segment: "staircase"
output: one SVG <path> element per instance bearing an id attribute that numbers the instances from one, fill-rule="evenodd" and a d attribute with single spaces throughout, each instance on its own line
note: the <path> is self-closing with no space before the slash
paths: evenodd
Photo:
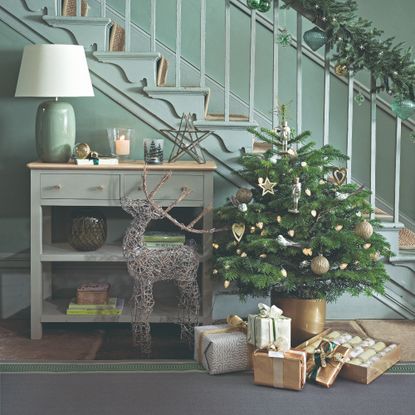
<path id="1" fill-rule="evenodd" d="M 230 186 L 239 186 L 243 183 L 234 172 L 237 167 L 236 160 L 242 148 L 249 152 L 260 148 L 246 128 L 258 125 L 271 128 L 279 125 L 275 109 L 282 83 L 279 68 L 280 51 L 276 39 L 279 32 L 280 0 L 274 0 L 274 12 L 271 19 L 265 15 L 249 10 L 243 0 L 224 0 L 224 44 L 223 81 L 207 73 L 206 38 L 209 29 L 206 25 L 206 0 L 197 0 L 200 23 L 200 61 L 196 63 L 183 54 L 182 0 L 175 0 L 176 41 L 174 47 L 163 43 L 157 36 L 157 0 L 150 0 L 150 26 L 146 31 L 131 20 L 131 0 L 123 0 L 123 11 L 111 6 L 104 0 L 68 0 L 72 7 L 71 11 L 62 9 L 62 0 L 2 0 L 0 6 L 0 19 L 34 43 L 77 43 L 85 47 L 94 87 L 101 91 L 126 110 L 156 130 L 177 128 L 182 114 L 192 112 L 196 128 L 212 130 L 213 134 L 202 143 L 207 157 L 218 163 L 218 180 L 226 180 Z M 415 128 L 415 123 L 410 120 L 404 122 L 394 117 L 388 101 L 372 92 L 350 74 L 348 78 L 338 77 L 329 63 L 327 52 L 322 56 L 314 52 L 301 42 L 305 18 L 297 11 L 297 38 L 292 38 L 291 47 L 296 55 L 295 99 L 297 132 L 303 131 L 305 98 L 303 94 L 303 60 L 308 59 L 321 70 L 324 77 L 323 144 L 329 143 L 330 119 L 330 90 L 335 79 L 340 80 L 347 93 L 347 101 L 343 109 L 347 116 L 347 131 L 344 146 L 352 160 L 359 156 L 353 150 L 353 99 L 355 91 L 362 92 L 370 106 L 371 124 L 369 133 L 371 151 L 369 180 L 362 179 L 352 169 L 352 161 L 347 164 L 348 179 L 363 183 L 372 190 L 372 205 L 382 208 L 376 215 L 384 226 L 380 231 L 388 239 L 397 255 L 389 259 L 387 266 L 391 279 L 384 296 L 376 296 L 376 300 L 392 310 L 392 317 L 415 318 L 415 252 L 399 251 L 399 232 L 406 226 L 413 229 L 411 221 L 400 211 L 400 171 L 402 127 Z M 395 124 L 395 139 L 393 199 L 385 201 L 377 194 L 376 153 L 376 113 L 392 117 L 390 122 Z M 231 11 L 241 13 L 249 20 L 250 44 L 246 46 L 249 57 L 249 92 L 245 98 L 231 87 Z M 272 71 L 270 81 L 273 98 L 268 112 L 255 106 L 256 70 L 256 39 L 258 28 L 265 29 L 272 37 Z M 219 192 L 216 196 L 217 203 L 224 201 Z"/>

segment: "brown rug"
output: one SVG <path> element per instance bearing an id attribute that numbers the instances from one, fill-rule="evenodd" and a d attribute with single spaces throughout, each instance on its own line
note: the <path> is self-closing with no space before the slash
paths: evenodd
<path id="1" fill-rule="evenodd" d="M 367 334 L 368 336 L 392 342 L 400 343 L 401 347 L 401 361 L 415 361 L 415 321 L 411 320 L 358 320 L 357 322 Z"/>
<path id="2" fill-rule="evenodd" d="M 29 322 L 26 320 L 0 320 L 0 360 L 7 360 L 19 361 L 30 360 L 94 360 L 97 352 L 97 350 L 101 347 L 103 336 L 102 330 L 96 329 L 91 330 L 86 327 L 66 326 L 44 331 L 44 337 L 40 340 L 31 340 Z"/>

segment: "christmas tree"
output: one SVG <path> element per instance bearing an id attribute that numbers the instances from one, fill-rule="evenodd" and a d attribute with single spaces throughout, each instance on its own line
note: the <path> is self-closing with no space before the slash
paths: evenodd
<path id="1" fill-rule="evenodd" d="M 272 289 L 286 297 L 309 298 L 323 298 L 331 302 L 345 292 L 355 295 L 377 292 L 382 293 L 384 284 L 388 279 L 381 257 L 391 255 L 389 246 L 382 236 L 373 231 L 373 227 L 380 225 L 374 220 L 370 220 L 370 215 L 373 211 L 368 201 L 370 193 L 362 187 L 346 183 L 346 170 L 336 167 L 337 163 L 344 163 L 348 158 L 330 145 L 317 149 L 313 142 L 305 143 L 311 133 L 305 132 L 297 136 L 291 131 L 283 117 L 281 129 L 273 130 L 251 130 L 258 138 L 268 143 L 271 149 L 262 154 L 243 154 L 240 159 L 241 169 L 238 173 L 250 184 L 250 188 L 242 188 L 222 207 L 216 211 L 217 222 L 229 224 L 230 230 L 217 234 L 214 244 L 214 276 L 222 278 L 226 287 L 231 284 L 243 297 L 247 295 L 267 295 Z"/>

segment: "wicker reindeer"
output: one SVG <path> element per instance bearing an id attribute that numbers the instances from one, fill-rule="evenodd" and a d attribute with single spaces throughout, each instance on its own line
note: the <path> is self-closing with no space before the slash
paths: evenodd
<path id="1" fill-rule="evenodd" d="M 123 241 L 123 253 L 127 260 L 129 274 L 134 280 L 133 294 L 131 299 L 133 340 L 143 354 L 151 354 L 151 337 L 149 319 L 155 303 L 153 296 L 153 284 L 158 281 L 169 280 L 176 280 L 180 293 L 178 308 L 179 312 L 178 319 L 181 326 L 181 340 L 192 341 L 194 326 L 198 323 L 199 307 L 199 291 L 197 281 L 197 273 L 199 262 L 199 257 L 195 246 L 185 245 L 171 248 L 149 249 L 144 246 L 143 239 L 146 228 L 151 220 L 168 219 L 181 229 L 193 233 L 213 233 L 215 229 L 206 230 L 193 228 L 197 223 L 211 208 L 204 209 L 193 221 L 186 225 L 178 221 L 168 213 L 192 192 L 189 188 L 183 188 L 178 198 L 166 208 L 159 206 L 154 199 L 157 192 L 171 177 L 171 172 L 166 173 L 154 189 L 149 193 L 147 187 L 147 172 L 145 167 L 143 177 L 143 190 L 146 198 L 142 200 L 133 200 L 125 198 L 121 200 L 122 208 L 134 218 L 127 229 Z"/>

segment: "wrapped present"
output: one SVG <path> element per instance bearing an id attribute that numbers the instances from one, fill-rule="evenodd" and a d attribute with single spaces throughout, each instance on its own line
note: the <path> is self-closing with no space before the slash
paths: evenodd
<path id="1" fill-rule="evenodd" d="M 254 383 L 258 385 L 262 385 L 285 389 L 298 390 L 303 389 L 306 379 L 306 352 L 300 351 L 290 350 L 286 352 L 270 352 L 262 350 L 256 350 L 253 355 L 254 379 Z"/>
<path id="2" fill-rule="evenodd" d="M 246 325 L 238 318 L 233 316 L 227 320 L 234 324 L 212 325 L 195 327 L 195 344 L 194 357 L 211 375 L 248 370 L 250 365 L 252 351 L 248 347 L 246 336 Z"/>
<path id="3" fill-rule="evenodd" d="M 317 349 L 315 349 L 313 353 L 308 354 L 307 359 L 307 378 L 312 381 L 328 388 L 333 385 L 342 367 L 347 360 L 350 352 L 350 348 L 339 345 L 331 341 L 325 340 L 322 339 Z"/>
<path id="4" fill-rule="evenodd" d="M 259 312 L 256 316 L 251 314 L 248 317 L 247 338 L 249 343 L 259 349 L 263 349 L 267 348 L 271 345 L 277 343 L 278 348 L 286 351 L 291 348 L 291 319 L 282 315 L 282 311 L 274 305 L 270 307 L 264 304 L 258 304 Z"/>
<path id="5" fill-rule="evenodd" d="M 349 359 L 343 366 L 338 376 L 359 383 L 368 384 L 372 382 L 400 360 L 400 345 L 398 344 L 389 342 L 385 340 L 360 337 L 356 334 L 328 329 L 298 346 L 296 350 L 304 350 L 311 353 L 317 348 L 323 338 L 346 347 L 350 348 Z"/>

